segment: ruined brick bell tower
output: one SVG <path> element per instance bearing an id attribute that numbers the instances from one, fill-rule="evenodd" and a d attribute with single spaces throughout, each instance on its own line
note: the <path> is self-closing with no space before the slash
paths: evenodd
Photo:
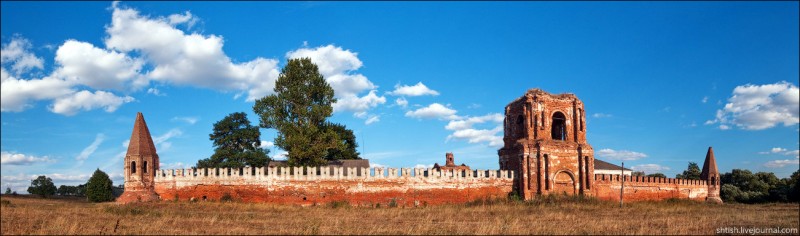
<path id="1" fill-rule="evenodd" d="M 586 133 L 584 104 L 573 94 L 564 94 L 554 95 L 539 89 L 530 89 L 524 95 L 508 104 L 505 109 L 504 134 L 504 147 L 498 150 L 500 170 L 513 170 L 516 174 L 514 185 L 514 190 L 525 199 L 531 199 L 538 195 L 549 194 L 564 194 L 569 195 L 584 194 L 589 195 L 594 178 L 594 162 L 593 149 L 586 141 Z"/>
<path id="2" fill-rule="evenodd" d="M 159 158 L 156 151 L 155 146 L 143 116 L 141 112 L 138 112 L 124 161 L 124 193 L 116 201 L 124 203 L 130 202 L 159 200 L 159 196 L 155 193 L 154 188 L 155 184 L 154 180 L 156 172 L 159 168 Z"/>

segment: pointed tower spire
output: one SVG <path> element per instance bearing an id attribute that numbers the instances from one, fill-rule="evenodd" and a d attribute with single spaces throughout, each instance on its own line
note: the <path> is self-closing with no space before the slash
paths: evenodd
<path id="1" fill-rule="evenodd" d="M 719 174 L 712 147 L 709 147 L 708 150 L 704 163 L 700 178 L 704 180 L 710 180 L 711 177 L 717 177 L 720 175 Z"/>
<path id="2" fill-rule="evenodd" d="M 143 156 L 151 156 L 157 154 L 155 146 L 146 123 L 143 116 L 142 112 L 137 112 L 137 116 L 134 125 L 133 131 L 130 139 L 126 156 L 132 156 L 136 155 Z"/>
<path id="3" fill-rule="evenodd" d="M 707 195 L 706 201 L 716 203 L 722 203 L 720 196 L 720 177 L 712 147 L 709 147 L 704 163 L 702 171 L 700 177 L 703 180 L 707 181 L 708 190 Z"/>

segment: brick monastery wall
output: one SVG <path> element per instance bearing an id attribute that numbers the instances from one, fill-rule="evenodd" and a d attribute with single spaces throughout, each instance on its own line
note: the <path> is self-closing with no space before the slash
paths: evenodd
<path id="1" fill-rule="evenodd" d="M 690 199 L 700 201 L 705 201 L 708 194 L 708 188 L 707 181 L 703 180 L 695 180 L 668 178 L 649 177 L 637 176 L 624 176 L 624 201 L 661 200 L 672 198 Z M 594 185 L 592 189 L 594 196 L 600 199 L 619 201 L 621 182 L 620 175 L 600 174 L 594 175 Z"/>
<path id="2" fill-rule="evenodd" d="M 399 206 L 431 205 L 449 203 L 461 203 L 483 199 L 506 198 L 511 191 L 514 173 L 506 170 L 438 171 L 434 169 L 406 168 L 358 168 L 268 167 L 252 168 L 246 167 L 241 169 L 233 168 L 159 170 L 155 177 L 155 191 L 162 200 L 178 199 L 183 200 L 198 199 L 218 200 L 227 194 L 236 199 L 246 202 L 264 202 L 303 205 L 310 205 L 344 201 L 352 205 L 369 206 L 376 204 L 386 205 L 393 201 Z"/>

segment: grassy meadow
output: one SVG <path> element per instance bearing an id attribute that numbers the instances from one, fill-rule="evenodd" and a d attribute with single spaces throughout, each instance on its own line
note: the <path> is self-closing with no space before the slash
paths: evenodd
<path id="1" fill-rule="evenodd" d="M 4 196 L 0 197 L 1 229 L 2 235 L 13 234 L 714 234 L 719 227 L 767 227 L 798 228 L 800 204 L 765 204 L 757 205 L 729 204 L 717 205 L 680 200 L 628 203 L 621 209 L 617 203 L 588 199 L 544 199 L 527 202 L 511 201 L 477 202 L 458 205 L 427 206 L 412 208 L 381 207 L 369 208 L 350 207 L 346 203 L 307 207 L 233 202 L 166 202 L 120 205 L 113 203 L 90 203 L 78 198 L 43 199 L 29 196 Z"/>

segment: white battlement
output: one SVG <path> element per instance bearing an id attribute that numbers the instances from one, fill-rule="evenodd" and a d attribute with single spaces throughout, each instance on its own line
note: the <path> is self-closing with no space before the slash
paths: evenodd
<path id="1" fill-rule="evenodd" d="M 514 179 L 514 172 L 505 170 L 451 170 L 439 171 L 432 168 L 427 169 L 421 168 L 390 168 L 326 167 L 245 167 L 241 168 L 199 168 L 158 170 L 155 177 L 155 181 L 176 180 L 306 180 L 310 181 L 321 180 L 342 180 L 365 179 L 407 179 L 411 178 L 420 179 Z"/>

